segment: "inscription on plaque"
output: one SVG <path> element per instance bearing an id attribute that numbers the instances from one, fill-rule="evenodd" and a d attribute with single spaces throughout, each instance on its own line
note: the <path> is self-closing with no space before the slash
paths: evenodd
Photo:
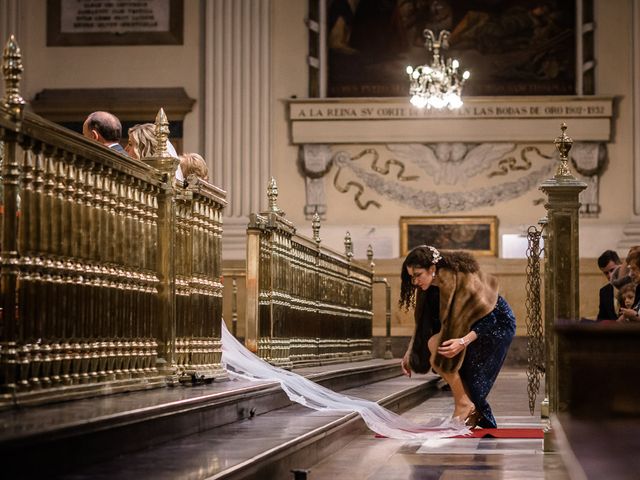
<path id="1" fill-rule="evenodd" d="M 170 28 L 170 0 L 112 0 L 108 1 L 86 0 L 61 0 L 61 33 L 113 33 L 136 32 L 167 32 Z"/>

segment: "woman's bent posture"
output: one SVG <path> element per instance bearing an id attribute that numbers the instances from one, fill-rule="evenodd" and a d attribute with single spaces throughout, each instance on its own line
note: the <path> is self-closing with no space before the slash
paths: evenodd
<path id="1" fill-rule="evenodd" d="M 482 273 L 474 257 L 467 252 L 440 252 L 432 246 L 423 245 L 415 248 L 408 254 L 402 266 L 400 304 L 401 308 L 415 307 L 415 317 L 416 329 L 402 362 L 403 373 L 410 376 L 412 371 L 426 374 L 431 367 L 450 385 L 455 405 L 453 416 L 465 421 L 470 427 L 496 428 L 496 421 L 486 399 L 502 366 L 515 331 L 515 318 L 511 309 L 505 300 L 498 295 L 498 286 L 495 277 Z"/>

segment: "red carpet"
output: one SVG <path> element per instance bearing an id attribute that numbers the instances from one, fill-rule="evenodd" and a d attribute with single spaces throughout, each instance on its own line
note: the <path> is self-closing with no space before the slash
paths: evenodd
<path id="1" fill-rule="evenodd" d="M 493 438 L 516 439 L 544 439 L 542 429 L 538 428 L 488 428 L 486 429 L 475 429 L 471 431 L 471 434 L 462 436 L 452 437 L 450 438 Z M 388 438 L 379 434 L 375 434 L 375 438 Z"/>
<path id="2" fill-rule="evenodd" d="M 472 430 L 470 435 L 455 437 L 453 438 L 499 438 L 522 439 L 543 439 L 543 432 L 541 428 L 488 428 L 486 429 L 476 429 Z"/>

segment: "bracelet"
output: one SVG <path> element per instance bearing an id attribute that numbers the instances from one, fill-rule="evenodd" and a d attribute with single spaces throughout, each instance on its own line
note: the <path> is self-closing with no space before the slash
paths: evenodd
<path id="1" fill-rule="evenodd" d="M 464 337 L 461 337 L 459 340 L 459 344 L 460 344 L 464 347 L 466 347 L 467 342 L 465 341 Z"/>

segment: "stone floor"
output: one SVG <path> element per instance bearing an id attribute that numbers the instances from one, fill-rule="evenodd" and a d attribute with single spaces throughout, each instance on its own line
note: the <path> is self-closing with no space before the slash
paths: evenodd
<path id="1" fill-rule="evenodd" d="M 477 480 L 512 479 L 516 480 L 545 479 L 561 480 L 570 478 L 558 453 L 542 453 L 543 441 L 535 439 L 487 439 L 467 438 L 432 440 L 424 442 L 395 440 L 378 438 L 368 432 L 357 437 L 338 453 L 331 456 L 311 468 L 308 476 L 308 480 L 350 480 L 425 479 L 430 480 L 469 479 Z M 526 374 L 523 369 L 503 369 L 489 398 L 499 426 L 503 428 L 541 427 L 539 409 L 531 416 L 528 408 Z M 444 391 L 403 415 L 409 418 L 419 420 L 427 417 L 451 414 L 452 400 L 449 392 Z"/>

